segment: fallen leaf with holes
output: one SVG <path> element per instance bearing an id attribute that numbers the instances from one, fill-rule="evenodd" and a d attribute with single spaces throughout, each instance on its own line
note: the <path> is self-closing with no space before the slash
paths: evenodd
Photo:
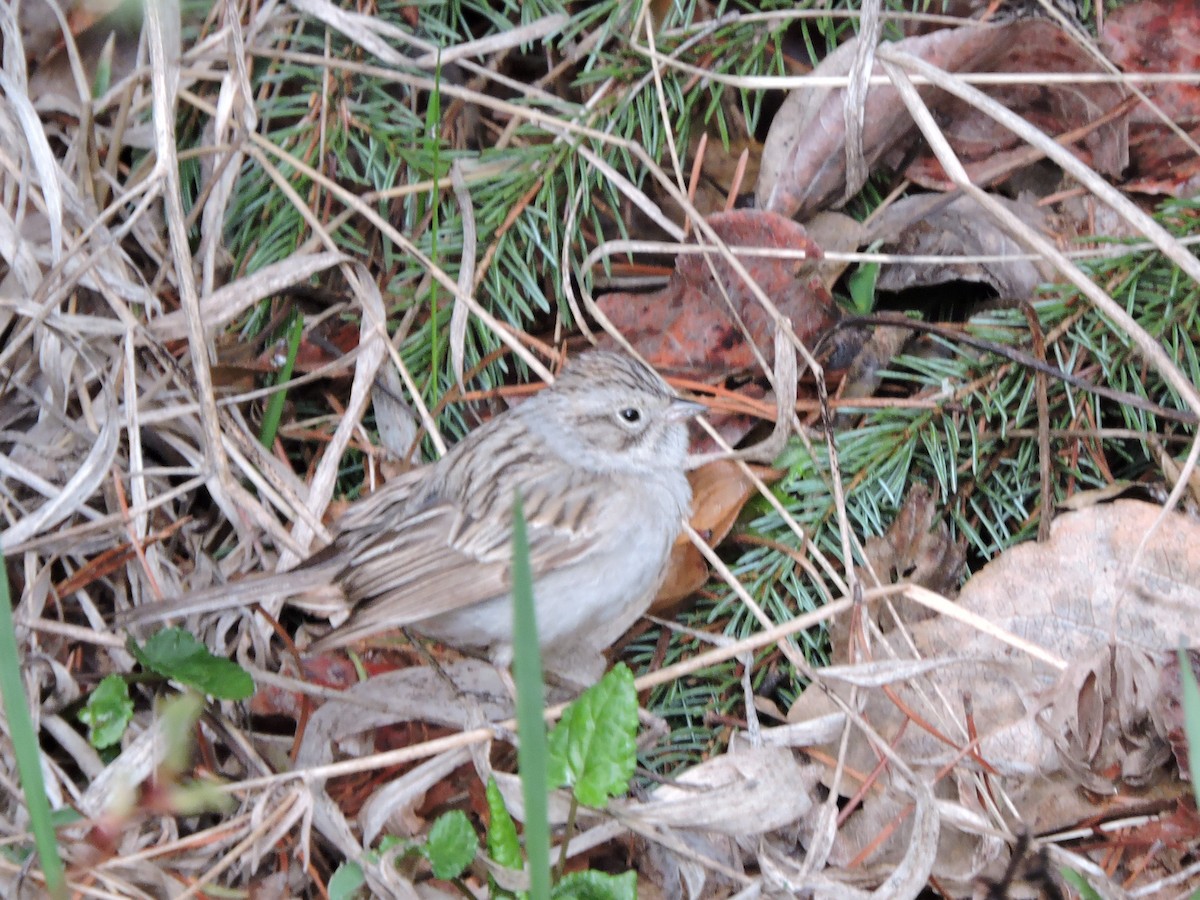
<path id="1" fill-rule="evenodd" d="M 693 493 L 691 525 L 712 547 L 719 546 L 732 527 L 745 504 L 755 493 L 755 486 L 734 461 L 717 460 L 687 474 Z M 669 616 L 678 611 L 683 601 L 704 586 L 709 578 L 709 566 L 703 556 L 684 534 L 677 539 L 671 555 L 667 578 L 661 586 L 650 611 L 654 615 Z M 779 479 L 781 473 L 773 469 L 759 466 L 750 467 L 767 484 Z"/>
<path id="2" fill-rule="evenodd" d="M 1180 640 L 1194 643 L 1200 614 L 1200 522 L 1141 501 L 1125 500 L 1058 517 L 1048 543 L 1024 543 L 1000 555 L 966 583 L 957 606 L 987 622 L 995 633 L 943 615 L 908 628 L 915 654 L 906 640 L 889 640 L 886 652 L 874 641 L 876 661 L 823 671 L 824 686 L 848 698 L 850 685 L 856 684 L 863 718 L 924 784 L 936 785 L 943 813 L 938 856 L 932 874 L 952 889 L 969 891 L 974 879 L 999 875 L 1006 861 L 1007 845 L 975 830 L 998 827 L 981 797 L 1003 795 L 1028 829 L 1038 834 L 1069 828 L 1086 819 L 1115 818 L 1148 802 L 1173 802 L 1187 791 L 1173 753 L 1172 724 L 1159 698 L 1171 691 L 1169 663 Z M 862 854 L 867 865 L 888 867 L 902 858 L 909 838 L 907 780 L 889 768 L 838 832 L 830 863 L 841 865 Z M 847 795 L 859 789 L 858 776 L 878 768 L 880 756 L 860 734 L 850 739 L 846 763 L 851 774 L 838 789 Z M 826 695 L 814 687 L 801 696 L 788 715 L 792 722 L 807 722 L 837 710 Z M 1053 664 L 1000 639 L 1005 632 L 1041 648 Z M 974 754 L 960 754 L 975 733 L 980 739 Z M 836 756 L 834 741 L 821 749 Z"/>
<path id="3" fill-rule="evenodd" d="M 745 282 L 720 254 L 680 253 L 674 271 L 665 289 L 651 294 L 611 293 L 597 299 L 600 309 L 648 362 L 660 370 L 704 379 L 760 370 L 755 348 L 769 364 L 773 361 L 774 323 Z M 720 239 L 732 248 L 744 247 L 759 250 L 799 251 L 805 258 L 783 258 L 734 252 L 755 282 L 791 324 L 801 341 L 810 341 L 837 322 L 837 311 L 813 264 L 822 257 L 820 248 L 810 239 L 802 226 L 782 216 L 758 211 L 737 211 L 712 216 L 707 220 Z"/>
<path id="4" fill-rule="evenodd" d="M 1200 70 L 1200 50 L 1197 43 L 1200 27 L 1195 0 L 1145 0 L 1115 8 L 1106 18 L 1100 42 L 1110 59 L 1128 73 L 1160 73 L 1190 75 Z M 1130 164 L 1125 189 L 1181 197 L 1194 195 L 1200 181 L 1200 156 L 1144 101 L 1132 113 L 1130 119 Z M 1168 121 L 1189 134 L 1193 141 L 1200 140 L 1200 87 L 1193 83 L 1140 84 L 1148 100 L 1158 108 Z"/>
<path id="5" fill-rule="evenodd" d="M 761 208 L 800 218 L 857 192 L 862 183 L 846 184 L 844 89 L 813 86 L 794 89 L 774 118 L 765 144 L 756 194 Z M 1026 19 L 1002 25 L 973 25 L 904 39 L 889 46 L 952 72 L 1093 72 L 1094 62 L 1058 27 L 1042 19 Z M 986 86 L 986 92 L 1048 133 L 1059 134 L 1092 122 L 1118 105 L 1125 93 L 1115 85 L 1033 85 Z M 1023 153 L 1025 149 L 1011 133 L 957 99 L 929 85 L 916 88 L 939 120 L 952 146 L 979 184 L 982 171 L 1002 174 L 994 168 L 1005 152 Z M 889 85 L 872 86 L 866 97 L 862 149 L 868 168 L 885 159 L 894 167 L 901 166 L 920 135 L 896 89 Z M 1101 172 L 1120 173 L 1127 160 L 1127 124 L 1119 117 L 1085 136 L 1075 150 Z M 813 76 L 847 75 L 857 51 L 856 39 L 842 44 L 813 70 Z M 923 184 L 943 186 L 946 180 L 935 160 L 909 167 L 906 174 Z M 877 63 L 875 74 L 884 73 Z"/>

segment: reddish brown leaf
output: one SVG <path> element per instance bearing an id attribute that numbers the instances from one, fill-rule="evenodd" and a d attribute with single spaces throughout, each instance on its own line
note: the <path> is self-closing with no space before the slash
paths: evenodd
<path id="1" fill-rule="evenodd" d="M 1098 120 L 1121 103 L 1127 92 L 1115 84 L 1032 84 L 983 86 L 982 91 L 1051 136 L 1060 135 Z M 1025 143 L 990 117 L 960 100 L 943 96 L 936 99 L 936 108 L 946 137 L 974 180 L 982 184 L 992 183 L 1006 169 L 1001 164 L 1007 154 L 1015 160 L 1025 151 Z M 1065 32 L 1047 19 L 1026 19 L 1003 26 L 1005 41 L 1011 41 L 990 68 L 967 67 L 969 71 L 992 71 L 998 73 L 1056 73 L 1095 72 L 1098 63 Z M 1119 175 L 1128 165 L 1128 115 L 1093 130 L 1071 149 L 1075 154 L 1097 170 L 1109 175 Z M 926 153 L 905 171 L 909 178 L 930 188 L 949 189 L 952 185 L 932 153 Z M 903 151 L 899 148 L 888 157 L 899 161 Z"/>
<path id="2" fill-rule="evenodd" d="M 673 275 L 665 289 L 653 294 L 612 293 L 599 298 L 598 305 L 643 356 L 659 370 L 702 377 L 755 370 L 758 366 L 748 337 L 769 362 L 773 357 L 774 326 L 769 316 L 728 262 L 718 255 L 679 254 Z M 805 341 L 829 328 L 838 318 L 830 296 L 807 260 L 779 259 L 737 254 L 740 261 L 782 314 L 788 317 L 800 338 Z M 711 216 L 709 222 L 720 238 L 732 247 L 772 248 L 805 251 L 808 260 L 820 260 L 821 252 L 798 223 L 769 212 L 739 211 Z M 747 326 L 745 335 L 733 313 Z"/>
<path id="3" fill-rule="evenodd" d="M 1196 4 L 1190 0 L 1146 0 L 1118 8 L 1108 15 L 1100 42 L 1112 60 L 1127 73 L 1194 73 L 1200 69 L 1200 45 L 1196 42 L 1200 29 Z M 1200 161 L 1195 152 L 1167 127 L 1148 105 L 1142 104 L 1131 114 L 1129 189 L 1150 193 L 1163 193 L 1179 196 L 1194 194 L 1196 178 L 1200 171 Z M 1200 139 L 1200 87 L 1194 84 L 1146 84 L 1141 87 L 1147 96 L 1173 122 L 1190 134 L 1194 140 Z"/>

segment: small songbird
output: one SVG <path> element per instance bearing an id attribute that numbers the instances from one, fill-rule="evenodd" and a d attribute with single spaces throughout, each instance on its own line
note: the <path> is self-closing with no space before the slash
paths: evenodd
<path id="1" fill-rule="evenodd" d="M 132 611 L 125 622 L 147 622 L 236 606 L 250 598 L 285 595 L 293 605 L 310 610 L 350 609 L 348 620 L 311 646 L 317 652 L 339 647 L 403 626 L 457 648 L 484 652 L 501 665 L 510 661 L 513 629 L 510 591 L 512 498 L 519 491 L 527 523 L 539 641 L 549 661 L 578 653 L 598 655 L 646 611 L 663 578 L 670 550 L 690 509 L 691 493 L 685 474 L 688 420 L 704 407 L 680 398 L 657 373 L 623 353 L 591 350 L 575 359 L 551 386 L 472 432 L 438 461 L 394 481 L 347 509 L 337 522 L 334 542 L 288 573 L 256 577 Z"/>

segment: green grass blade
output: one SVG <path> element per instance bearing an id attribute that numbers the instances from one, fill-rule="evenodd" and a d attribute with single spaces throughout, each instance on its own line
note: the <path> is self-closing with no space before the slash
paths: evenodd
<path id="1" fill-rule="evenodd" d="M 1190 654 L 1181 647 L 1177 652 L 1180 666 L 1182 702 L 1188 747 L 1188 764 L 1193 792 L 1200 805 L 1200 688 L 1191 665 Z"/>
<path id="2" fill-rule="evenodd" d="M 58 852 L 57 840 L 40 765 L 40 747 L 26 702 L 16 641 L 6 564 L 0 552 L 0 691 L 16 758 L 20 780 L 24 792 L 34 838 L 49 896 L 64 899 L 68 897 L 63 864 Z"/>
<path id="3" fill-rule="evenodd" d="M 264 412 L 260 441 L 268 449 L 272 448 L 278 429 L 286 397 L 286 389 L 282 387 L 291 379 L 303 332 L 303 318 L 298 314 L 293 320 L 288 333 L 288 354 L 283 367 L 280 371 L 276 383 L 281 389 L 272 394 Z"/>
<path id="4" fill-rule="evenodd" d="M 534 900 L 547 900 L 550 896 L 550 840 L 548 820 L 548 755 L 546 729 L 543 714 L 543 688 L 542 665 L 534 608 L 528 540 L 522 502 L 519 494 L 513 500 L 513 557 L 512 568 L 514 623 L 514 648 L 513 671 L 517 692 L 516 699 L 519 741 L 518 762 L 525 808 L 525 838 L 530 880 L 530 897 Z"/>

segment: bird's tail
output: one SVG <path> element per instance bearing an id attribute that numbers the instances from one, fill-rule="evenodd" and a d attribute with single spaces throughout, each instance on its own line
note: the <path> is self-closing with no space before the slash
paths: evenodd
<path id="1" fill-rule="evenodd" d="M 113 625 L 123 628 L 227 610 L 258 603 L 271 606 L 282 600 L 312 615 L 326 617 L 343 617 L 348 610 L 348 604 L 344 593 L 334 580 L 335 572 L 331 566 L 303 565 L 297 569 L 282 573 L 253 575 L 239 580 L 202 589 L 160 602 L 148 603 L 117 614 Z"/>

